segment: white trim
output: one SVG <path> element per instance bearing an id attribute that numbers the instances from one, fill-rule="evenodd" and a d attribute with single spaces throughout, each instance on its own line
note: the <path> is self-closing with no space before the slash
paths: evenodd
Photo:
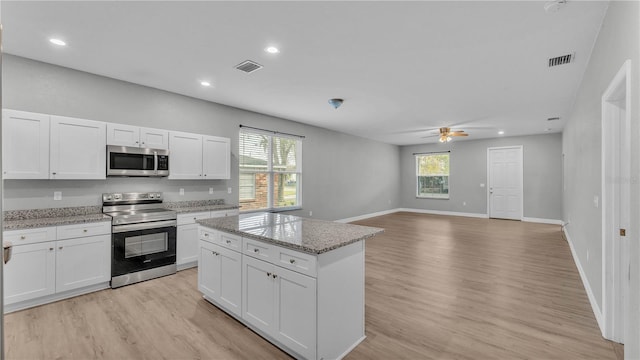
<path id="1" fill-rule="evenodd" d="M 603 315 L 597 303 L 596 299 L 585 272 L 578 257 L 567 229 L 563 226 L 563 232 L 567 241 L 569 245 L 574 262 L 577 268 L 584 287 L 586 292 L 593 311 L 595 317 L 602 334 L 604 335 L 603 328 Z"/>
<path id="2" fill-rule="evenodd" d="M 562 220 L 554 219 L 539 218 L 527 217 L 523 217 L 522 220 L 524 222 L 542 223 L 546 224 L 563 225 L 565 224 Z"/>
<path id="3" fill-rule="evenodd" d="M 622 261 L 624 269 L 629 262 L 628 253 L 625 248 L 633 234 L 628 233 L 626 241 L 618 241 L 617 237 L 611 238 L 612 234 L 622 227 L 629 229 L 628 211 L 623 210 L 629 208 L 629 183 L 615 182 L 610 178 L 629 179 L 630 161 L 630 148 L 631 100 L 631 60 L 626 60 L 614 77 L 601 97 L 601 123 L 602 129 L 601 142 L 601 215 L 602 273 L 602 334 L 606 339 L 618 342 L 624 342 L 625 322 L 625 304 L 620 304 L 623 292 L 628 297 L 628 282 L 624 281 L 624 274 L 620 269 Z M 617 128 L 612 127 L 610 123 L 615 115 L 612 103 L 619 100 L 622 87 L 624 90 L 624 119 Z M 619 142 L 611 138 L 618 135 L 612 129 L 620 131 L 625 137 L 625 149 L 620 149 L 620 158 L 618 162 L 614 158 Z"/>
<path id="4" fill-rule="evenodd" d="M 445 211 L 436 210 L 420 209 L 404 208 L 400 208 L 396 211 L 420 213 L 440 215 L 457 216 L 467 217 L 480 218 L 488 218 L 488 214 L 470 213 L 459 212 Z"/>
<path id="5" fill-rule="evenodd" d="M 347 218 L 336 220 L 335 221 L 335 222 L 344 223 L 348 223 L 350 222 L 362 220 L 370 218 L 389 214 L 394 213 L 400 211 L 400 209 L 389 209 L 391 210 L 386 210 L 378 212 L 366 214 L 358 216 Z"/>
<path id="6" fill-rule="evenodd" d="M 487 167 L 487 172 L 486 176 L 487 180 L 487 186 L 485 189 L 490 189 L 491 187 L 490 154 L 489 156 L 491 150 L 495 150 L 517 148 L 520 150 L 520 160 L 519 158 L 520 172 L 519 174 L 520 178 L 520 218 L 519 220 L 523 221 L 524 215 L 524 154 L 523 145 L 512 145 L 514 146 L 491 147 L 487 147 L 487 155 L 486 159 Z M 490 218 L 491 208 L 490 209 L 491 203 L 491 191 L 485 190 L 487 198 L 487 217 Z"/>

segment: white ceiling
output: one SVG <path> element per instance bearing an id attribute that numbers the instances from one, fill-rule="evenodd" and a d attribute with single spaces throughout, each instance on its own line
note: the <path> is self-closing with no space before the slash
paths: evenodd
<path id="1" fill-rule="evenodd" d="M 496 137 L 499 129 L 507 136 L 561 131 L 573 103 L 607 7 L 607 1 L 569 1 L 557 13 L 544 12 L 544 1 L 397 2 L 337 2 L 286 1 L 282 2 L 194 2 L 174 1 L 113 2 L 2 1 L 2 21 L 4 28 L 4 51 L 8 53 L 326 128 L 398 145 L 436 142 L 438 137 L 422 138 L 432 133 L 423 129 L 451 126 L 468 131 L 470 139 Z M 575 52 L 575 62 L 554 68 L 548 68 L 548 58 Z M 243 73 L 233 67 L 248 58 L 265 66 L 252 74 Z M 344 105 L 335 111 L 326 101 L 335 97 L 345 99 Z M 62 48 L 48 43 L 50 37 L 62 37 L 69 45 Z M 276 45 L 281 52 L 275 55 L 263 51 L 269 45 Z M 198 82 L 207 79 L 215 85 L 204 89 Z M 546 118 L 560 116 L 561 121 L 547 122 Z"/>

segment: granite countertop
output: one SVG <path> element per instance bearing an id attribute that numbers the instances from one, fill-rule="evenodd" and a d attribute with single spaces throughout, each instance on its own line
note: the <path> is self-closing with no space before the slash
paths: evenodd
<path id="1" fill-rule="evenodd" d="M 382 233 L 385 229 L 305 218 L 289 215 L 260 212 L 226 217 L 197 220 L 200 225 L 226 232 L 238 234 L 242 236 L 272 243 L 285 247 L 313 254 L 320 254 Z"/>
<path id="2" fill-rule="evenodd" d="M 225 204 L 223 199 L 216 199 L 214 200 L 207 200 L 185 201 L 169 202 L 165 202 L 164 205 L 167 208 L 175 211 L 179 214 L 183 213 L 187 213 L 207 211 L 228 210 L 233 209 L 238 209 L 239 205 Z"/>
<path id="3" fill-rule="evenodd" d="M 52 208 L 46 209 L 17 210 L 7 211 L 4 212 L 3 231 L 14 230 L 18 230 L 42 227 L 96 222 L 111 221 L 111 217 L 103 214 L 101 206 L 85 206 L 81 207 Z"/>

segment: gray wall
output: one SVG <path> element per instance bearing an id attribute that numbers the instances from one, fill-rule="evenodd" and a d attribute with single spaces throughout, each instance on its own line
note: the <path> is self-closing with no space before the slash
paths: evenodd
<path id="1" fill-rule="evenodd" d="M 313 217 L 332 220 L 356 216 L 398 207 L 399 168 L 398 163 L 399 147 L 281 119 L 117 80 L 9 55 L 4 57 L 2 73 L 3 90 L 3 104 L 5 108 L 75 117 L 103 121 L 222 136 L 231 138 L 232 153 L 231 180 L 179 180 L 136 178 L 67 181 L 63 180 L 5 180 L 4 210 L 89 205 L 99 205 L 101 192 L 151 190 L 164 192 L 168 201 L 222 198 L 229 203 L 237 204 L 238 174 L 237 158 L 239 124 L 304 135 L 303 152 L 303 210 L 290 213 L 306 216 L 313 210 Z M 53 201 L 53 191 L 63 191 L 62 201 Z M 185 188 L 185 196 L 179 196 L 179 188 Z M 207 192 L 211 186 L 214 190 L 213 196 Z M 232 194 L 227 194 L 227 187 L 232 188 Z"/>
<path id="2" fill-rule="evenodd" d="M 628 337 L 625 347 L 625 359 L 640 359 L 640 318 L 639 314 L 640 294 L 638 235 L 640 231 L 640 189 L 638 183 L 640 172 L 640 141 L 638 137 L 640 133 L 639 103 L 640 43 L 640 7 L 638 2 L 612 1 L 610 5 L 594 48 L 577 97 L 572 114 L 568 121 L 563 134 L 563 150 L 565 157 L 566 189 L 564 195 L 564 220 L 569 222 L 566 228 L 599 307 L 602 308 L 602 270 L 601 209 L 593 205 L 593 196 L 601 197 L 601 97 L 615 75 L 627 59 L 632 59 L 631 114 L 631 179 L 623 179 L 631 182 L 631 224 L 628 234 L 631 246 L 631 270 L 630 307 Z M 587 260 L 587 252 L 591 253 Z"/>
<path id="3" fill-rule="evenodd" d="M 487 148 L 492 147 L 523 145 L 524 200 L 523 198 L 524 217 L 560 220 L 562 216 L 562 151 L 562 135 L 558 133 L 540 135 L 474 140 L 455 141 L 445 144 L 435 144 L 406 146 L 401 148 L 401 193 L 400 197 L 402 206 L 408 208 L 480 214 L 487 214 Z M 450 200 L 416 198 L 415 160 L 413 153 L 442 151 L 450 150 Z M 485 188 L 479 185 L 485 183 Z"/>

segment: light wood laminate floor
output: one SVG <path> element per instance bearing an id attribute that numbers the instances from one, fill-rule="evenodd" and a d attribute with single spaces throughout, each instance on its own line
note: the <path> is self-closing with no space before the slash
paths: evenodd
<path id="1" fill-rule="evenodd" d="M 602 338 L 566 241 L 562 238 L 559 226 L 508 221 L 405 213 L 397 213 L 356 222 L 385 228 L 387 232 L 366 241 L 366 338 L 346 359 L 614 359 L 621 356 L 622 348 Z M 197 290 L 197 272 L 191 269 L 166 277 L 113 290 L 106 290 L 7 315 L 5 319 L 5 350 L 7 359 L 286 359 L 288 356 L 233 319 L 202 299 Z"/>

